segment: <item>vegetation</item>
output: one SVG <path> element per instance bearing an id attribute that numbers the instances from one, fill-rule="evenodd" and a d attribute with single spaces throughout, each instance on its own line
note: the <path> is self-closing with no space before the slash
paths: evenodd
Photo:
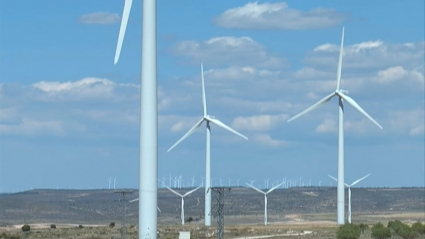
<path id="1" fill-rule="evenodd" d="M 80 229 L 84 228 L 85 227 L 80 224 L 78 227 Z"/>
<path id="2" fill-rule="evenodd" d="M 114 228 L 115 226 L 115 222 L 112 222 L 109 224 L 109 228 Z"/>
<path id="3" fill-rule="evenodd" d="M 190 217 L 186 219 L 185 222 L 191 223 L 193 220 L 193 219 L 194 218 Z"/>
<path id="4" fill-rule="evenodd" d="M 418 237 L 419 232 L 416 230 L 414 229 L 418 229 L 423 226 L 421 225 L 416 224 L 414 228 L 412 226 L 412 228 L 398 220 L 394 220 L 396 221 L 390 221 L 387 226 L 387 227 L 393 229 L 396 234 L 404 239 L 413 239 Z"/>
<path id="5" fill-rule="evenodd" d="M 391 232 L 389 228 L 385 227 L 384 226 L 384 225 L 379 222 L 380 223 L 375 224 L 372 228 L 372 235 L 371 233 L 372 238 L 378 239 L 382 239 L 391 238 Z"/>
<path id="6" fill-rule="evenodd" d="M 4 233 L 0 234 L 0 238 L 3 239 L 18 239 L 22 238 L 18 235 L 13 235 L 3 232 Z"/>
<path id="7" fill-rule="evenodd" d="M 368 229 L 370 227 L 366 224 L 362 223 L 358 225 L 360 229 L 362 234 L 364 233 L 365 229 Z"/>
<path id="8" fill-rule="evenodd" d="M 55 224 L 51 224 L 50 227 L 52 229 L 56 229 L 56 225 Z"/>
<path id="9" fill-rule="evenodd" d="M 425 235 L 425 224 L 421 224 L 420 222 L 415 222 L 417 223 L 412 224 L 411 228 L 413 228 L 411 229 L 422 235 Z"/>
<path id="10" fill-rule="evenodd" d="M 27 224 L 26 224 L 22 226 L 22 231 L 26 232 L 29 231 L 30 231 L 30 226 Z"/>
<path id="11" fill-rule="evenodd" d="M 341 226 L 340 226 L 337 232 L 337 238 L 340 239 L 357 239 L 360 237 L 361 231 L 360 227 L 354 224 L 351 224 L 347 223 Z"/>

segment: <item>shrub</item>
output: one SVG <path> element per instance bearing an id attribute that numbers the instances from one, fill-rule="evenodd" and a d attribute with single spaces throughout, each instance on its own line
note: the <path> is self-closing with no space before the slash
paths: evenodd
<path id="1" fill-rule="evenodd" d="M 52 229 L 56 229 L 56 225 L 55 224 L 51 224 L 50 227 Z"/>
<path id="2" fill-rule="evenodd" d="M 372 228 L 372 235 L 371 233 L 372 238 L 378 239 L 382 239 L 391 238 L 391 232 L 389 228 L 388 227 L 384 227 L 383 224 L 379 223 L 376 223 Z"/>
<path id="3" fill-rule="evenodd" d="M 112 222 L 109 224 L 109 228 L 114 228 L 115 226 L 115 222 Z"/>
<path id="4" fill-rule="evenodd" d="M 18 235 L 13 235 L 3 232 L 0 236 L 1 239 L 19 239 L 22 238 Z"/>
<path id="5" fill-rule="evenodd" d="M 404 227 L 400 228 L 398 232 L 396 233 L 404 239 L 412 239 L 417 238 L 418 235 L 417 232 L 412 229 L 406 225 L 408 227 Z"/>
<path id="6" fill-rule="evenodd" d="M 186 222 L 191 223 L 193 220 L 192 216 L 191 218 L 190 216 L 187 220 L 186 218 Z"/>
<path id="7" fill-rule="evenodd" d="M 359 227 L 362 233 L 364 233 L 365 229 L 369 228 L 370 227 L 366 224 L 362 223 L 358 225 L 360 226 Z"/>
<path id="8" fill-rule="evenodd" d="M 393 229 L 398 235 L 398 232 L 400 229 L 408 227 L 407 225 L 402 223 L 401 221 L 397 220 L 393 221 L 389 221 L 387 227 Z"/>
<path id="9" fill-rule="evenodd" d="M 84 228 L 85 227 L 80 224 L 78 227 L 80 229 Z"/>
<path id="10" fill-rule="evenodd" d="M 353 224 L 348 224 L 348 223 L 339 227 L 337 234 L 337 238 L 340 239 L 357 239 L 359 238 L 361 233 L 360 229 L 357 225 Z"/>
<path id="11" fill-rule="evenodd" d="M 27 224 L 26 224 L 22 226 L 22 231 L 27 232 L 25 231 L 30 231 L 30 226 Z"/>
<path id="12" fill-rule="evenodd" d="M 424 235 L 425 233 L 425 224 L 421 224 L 420 222 L 415 222 L 417 223 L 412 224 L 411 228 L 418 233 L 422 235 Z"/>

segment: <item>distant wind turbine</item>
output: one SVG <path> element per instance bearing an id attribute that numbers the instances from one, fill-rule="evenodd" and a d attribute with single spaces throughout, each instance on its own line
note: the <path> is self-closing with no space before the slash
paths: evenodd
<path id="1" fill-rule="evenodd" d="M 199 189 L 201 187 L 198 187 L 188 192 L 183 195 L 179 193 L 168 187 L 165 187 L 169 190 L 175 194 L 181 197 L 181 221 L 183 226 L 184 224 L 184 197 L 188 196 L 189 195 Z"/>
<path id="2" fill-rule="evenodd" d="M 337 195 L 337 223 L 341 225 L 345 223 L 344 216 L 344 206 L 345 202 L 344 193 L 344 135 L 343 124 L 344 112 L 343 99 L 352 106 L 367 118 L 375 124 L 382 129 L 382 126 L 380 125 L 355 102 L 352 98 L 347 95 L 348 91 L 340 89 L 341 76 L 342 60 L 343 51 L 344 33 L 344 27 L 342 33 L 341 43 L 338 66 L 337 71 L 337 83 L 336 90 L 313 105 L 295 116 L 289 119 L 288 122 L 289 122 L 321 106 L 331 100 L 333 97 L 338 96 L 339 100 L 339 114 L 338 137 L 338 172 Z"/>
<path id="3" fill-rule="evenodd" d="M 195 132 L 202 124 L 204 121 L 206 124 L 206 162 L 205 185 L 205 226 L 211 226 L 211 214 L 210 216 L 211 208 L 211 190 L 210 190 L 212 180 L 211 180 L 210 144 L 210 135 L 211 131 L 210 126 L 211 123 L 216 125 L 237 135 L 245 139 L 249 139 L 243 135 L 211 116 L 207 114 L 207 110 L 206 99 L 204 78 L 203 71 L 203 66 L 201 63 L 202 94 L 203 116 L 185 135 L 184 135 L 172 146 L 168 150 L 167 152 L 171 151 L 175 147 L 185 139 Z"/>
<path id="4" fill-rule="evenodd" d="M 264 216 L 264 225 L 266 225 L 268 224 L 267 217 L 267 194 L 268 194 L 277 188 L 284 184 L 284 182 L 281 183 L 277 185 L 278 186 L 273 187 L 266 192 L 264 192 L 261 190 L 257 188 L 250 184 L 246 183 L 248 186 L 260 193 L 264 194 L 265 201 Z"/>
<path id="5" fill-rule="evenodd" d="M 348 201 L 349 199 L 348 206 L 348 223 L 351 223 L 351 218 L 352 214 L 351 207 L 351 187 L 355 185 L 366 178 L 372 174 L 369 174 L 355 181 L 350 185 L 344 183 L 345 185 L 348 189 Z M 328 176 L 336 181 L 339 181 L 336 178 L 330 175 L 328 175 Z"/>

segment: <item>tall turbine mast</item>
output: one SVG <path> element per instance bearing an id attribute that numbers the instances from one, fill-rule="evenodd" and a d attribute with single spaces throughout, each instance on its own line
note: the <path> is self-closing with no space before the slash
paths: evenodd
<path id="1" fill-rule="evenodd" d="M 337 222 L 340 226 L 345 223 L 344 207 L 345 203 L 344 192 L 344 134 L 343 127 L 344 111 L 344 107 L 343 102 L 344 100 L 380 128 L 382 129 L 382 126 L 378 123 L 361 108 L 352 98 L 347 95 L 348 92 L 340 89 L 341 74 L 342 64 L 343 48 L 344 36 L 344 29 L 343 27 L 342 32 L 341 44 L 339 58 L 337 72 L 337 83 L 336 90 L 316 103 L 287 121 L 289 122 L 317 108 L 331 100 L 333 97 L 338 96 L 339 104 L 339 113 L 338 136 L 338 146 L 337 169 L 338 174 L 337 191 Z"/>
<path id="2" fill-rule="evenodd" d="M 157 108 L 157 86 L 156 37 L 156 0 L 143 0 L 142 13 L 142 43 L 141 90 L 140 107 L 141 105 L 140 118 L 139 178 L 139 210 L 139 238 L 146 238 L 157 239 L 157 192 L 158 188 L 157 179 L 157 150 L 158 128 L 157 117 L 158 119 Z M 123 42 L 132 3 L 132 0 L 125 0 L 125 2 L 114 63 L 118 62 Z"/>

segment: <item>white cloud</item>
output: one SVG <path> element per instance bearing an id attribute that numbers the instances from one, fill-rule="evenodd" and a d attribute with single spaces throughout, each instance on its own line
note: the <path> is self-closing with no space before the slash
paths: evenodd
<path id="1" fill-rule="evenodd" d="M 223 98 L 219 100 L 227 107 L 234 108 L 232 109 L 248 110 L 255 111 L 263 113 L 268 112 L 278 112 L 287 111 L 290 107 L 291 109 L 292 104 L 284 101 L 278 100 L 248 100 L 236 98 L 224 97 Z"/>
<path id="2" fill-rule="evenodd" d="M 424 123 L 425 121 L 424 110 L 423 108 L 419 110 L 397 111 L 389 113 L 390 118 L 389 122 L 392 132 L 404 134 L 413 136 L 418 135 L 424 134 Z"/>
<path id="3" fill-rule="evenodd" d="M 256 134 L 254 138 L 255 141 L 261 143 L 261 144 L 273 147 L 277 147 L 288 146 L 289 144 L 288 142 L 281 140 L 272 139 L 270 135 L 266 134 Z"/>
<path id="4" fill-rule="evenodd" d="M 248 117 L 238 117 L 234 119 L 232 123 L 232 127 L 238 130 L 257 131 L 265 131 L 269 130 L 278 124 L 282 122 L 288 118 L 289 117 L 285 114 L 280 114 L 282 115 L 256 115 Z"/>
<path id="5" fill-rule="evenodd" d="M 46 93 L 49 97 L 60 98 L 76 99 L 85 98 L 103 98 L 111 96 L 117 84 L 107 79 L 96 78 L 91 76 L 90 78 L 86 78 L 76 81 L 61 82 L 53 81 L 43 81 L 33 84 L 32 86 Z"/>
<path id="6" fill-rule="evenodd" d="M 192 63 L 197 64 L 204 62 L 205 65 L 219 65 L 248 66 L 276 68 L 280 68 L 286 66 L 286 60 L 268 52 L 264 46 L 247 37 L 237 37 L 226 36 L 222 37 L 215 37 L 203 42 L 193 41 L 182 41 L 173 46 L 172 50 L 175 55 L 179 56 L 188 57 Z"/>
<path id="7" fill-rule="evenodd" d="M 18 118 L 18 112 L 17 108 L 11 107 L 7 108 L 0 108 L 0 123 L 3 123 L 12 121 L 12 122 Z"/>
<path id="8" fill-rule="evenodd" d="M 344 46 L 343 65 L 344 68 L 370 68 L 389 67 L 401 65 L 404 67 L 408 67 L 413 68 L 423 64 L 424 48 L 425 42 L 420 42 L 407 44 L 400 44 L 386 43 L 380 40 L 375 41 L 368 41 Z M 304 61 L 310 65 L 319 66 L 335 67 L 337 65 L 340 45 L 338 44 L 334 44 L 326 43 L 315 48 L 307 56 Z"/>
<path id="9" fill-rule="evenodd" d="M 44 121 L 40 121 L 29 118 L 23 118 L 21 124 L 0 124 L 0 133 L 8 135 L 50 135 L 63 136 L 67 134 L 63 126 L 63 122 L 59 121 L 52 120 Z"/>
<path id="10" fill-rule="evenodd" d="M 424 129 L 424 125 L 420 125 L 416 127 L 415 127 L 410 130 L 409 135 L 413 136 L 418 135 L 423 135 L 425 130 Z"/>
<path id="11" fill-rule="evenodd" d="M 162 125 L 171 126 L 170 130 L 173 132 L 177 132 L 186 131 L 188 130 L 195 125 L 195 123 L 199 121 L 201 118 L 201 116 L 197 116 L 193 117 L 189 116 L 173 115 L 161 115 L 160 118 L 160 122 Z"/>
<path id="12" fill-rule="evenodd" d="M 416 70 L 406 70 L 401 66 L 394 66 L 396 67 L 391 67 L 384 70 L 379 71 L 377 75 L 373 80 L 374 81 L 381 84 L 387 84 L 393 82 L 402 80 L 418 82 L 424 82 L 424 75 L 420 72 Z"/>
<path id="13" fill-rule="evenodd" d="M 96 13 L 85 14 L 81 16 L 78 20 L 80 23 L 87 24 L 102 24 L 100 25 L 109 24 L 115 23 L 121 20 L 119 15 L 115 13 L 101 12 L 94 12 Z"/>
<path id="14" fill-rule="evenodd" d="M 210 69 L 204 72 L 204 76 L 210 79 L 215 80 L 213 79 L 222 80 L 245 80 L 256 79 L 260 77 L 266 77 L 268 78 L 273 77 L 277 77 L 280 73 L 280 71 L 273 71 L 265 69 L 259 69 L 251 66 L 239 67 L 232 66 L 232 67 L 221 69 Z"/>
<path id="15" fill-rule="evenodd" d="M 316 132 L 320 133 L 337 132 L 337 125 L 335 121 L 336 120 L 330 119 L 325 119 L 324 122 L 319 125 L 315 130 Z"/>
<path id="16" fill-rule="evenodd" d="M 294 77 L 298 79 L 309 79 L 317 81 L 317 80 L 322 79 L 330 79 L 331 77 L 335 78 L 336 77 L 336 73 L 332 73 L 328 71 L 319 70 L 311 67 L 304 67 L 300 69 L 295 71 L 293 74 Z"/>
<path id="17" fill-rule="evenodd" d="M 332 9 L 318 8 L 305 12 L 289 8 L 285 2 L 267 3 L 258 4 L 258 2 L 250 2 L 243 6 L 227 10 L 219 16 L 214 19 L 215 24 L 223 27 L 230 28 L 255 29 L 265 30 L 274 29 L 288 30 L 325 28 L 335 26 L 344 21 L 348 16 L 347 14 L 338 12 Z"/>

